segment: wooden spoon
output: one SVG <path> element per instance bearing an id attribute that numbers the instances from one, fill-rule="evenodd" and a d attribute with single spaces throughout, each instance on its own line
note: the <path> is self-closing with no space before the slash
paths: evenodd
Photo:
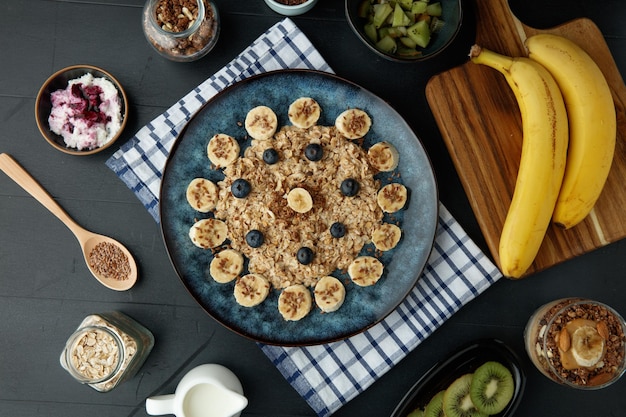
<path id="1" fill-rule="evenodd" d="M 45 207 L 68 227 L 79 241 L 87 265 L 93 276 L 105 286 L 116 291 L 122 291 L 130 289 L 135 283 L 137 279 L 137 266 L 134 259 L 128 250 L 120 243 L 109 237 L 93 233 L 79 226 L 58 204 L 36 180 L 9 155 L 5 153 L 0 153 L 0 169 Z M 120 277 L 106 276 L 107 268 L 101 268 L 105 266 L 110 266 L 109 270 L 117 270 L 127 275 Z M 89 259 L 92 254 L 100 260 L 101 266 L 97 261 L 93 267 Z"/>

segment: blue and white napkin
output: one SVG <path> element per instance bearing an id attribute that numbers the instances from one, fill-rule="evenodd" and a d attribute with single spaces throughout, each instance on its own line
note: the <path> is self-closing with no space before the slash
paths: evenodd
<path id="1" fill-rule="evenodd" d="M 444 206 L 440 205 L 438 228 L 433 250 L 422 276 L 406 300 L 382 322 L 362 333 L 340 342 L 308 347 L 287 347 L 260 345 L 263 351 L 290 383 L 320 417 L 327 417 L 362 392 L 409 353 L 453 314 L 499 279 L 501 275 L 495 266 L 472 241 Z M 307 38 L 290 19 L 286 18 L 269 29 L 232 61 L 139 131 L 108 160 L 107 164 L 137 196 L 158 223 L 159 219 L 158 200 L 161 175 L 171 148 L 178 134 L 190 118 L 214 95 L 228 86 L 249 76 L 277 69 L 302 68 L 333 72 Z"/>

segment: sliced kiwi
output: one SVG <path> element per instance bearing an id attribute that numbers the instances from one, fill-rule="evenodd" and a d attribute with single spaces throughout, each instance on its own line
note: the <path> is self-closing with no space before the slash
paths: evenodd
<path id="1" fill-rule="evenodd" d="M 487 414 L 480 412 L 475 406 L 470 397 L 470 388 L 473 377 L 473 374 L 465 374 L 454 381 L 445 391 L 443 398 L 443 409 L 446 417 L 486 417 Z"/>
<path id="2" fill-rule="evenodd" d="M 426 406 L 424 410 L 424 417 L 445 417 L 443 410 L 443 396 L 445 391 L 443 390 L 433 396 L 433 397 Z"/>
<path id="3" fill-rule="evenodd" d="M 513 397 L 514 391 L 514 382 L 512 374 L 505 366 L 498 362 L 493 361 L 489 361 L 480 366 L 474 373 L 471 383 L 470 394 L 471 399 L 476 408 L 482 412 L 488 414 L 497 414 L 504 410 Z"/>

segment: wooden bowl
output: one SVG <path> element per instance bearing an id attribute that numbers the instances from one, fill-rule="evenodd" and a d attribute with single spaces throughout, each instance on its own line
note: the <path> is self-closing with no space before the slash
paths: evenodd
<path id="1" fill-rule="evenodd" d="M 127 121 L 128 111 L 128 100 L 125 92 L 118 80 L 108 72 L 100 68 L 89 65 L 74 65 L 62 69 L 56 72 L 47 79 L 39 90 L 36 100 L 35 107 L 35 116 L 38 128 L 45 139 L 52 147 L 67 154 L 83 156 L 84 155 L 91 155 L 100 152 L 109 147 L 117 140 L 123 131 Z M 122 117 L 120 127 L 113 137 L 109 141 L 97 148 L 80 150 L 73 148 L 67 146 L 62 136 L 55 133 L 51 130 L 48 120 L 52 109 L 51 94 L 56 91 L 65 89 L 68 85 L 69 81 L 81 77 L 90 72 L 94 78 L 104 78 L 111 82 L 117 90 L 121 105 L 121 113 Z"/>

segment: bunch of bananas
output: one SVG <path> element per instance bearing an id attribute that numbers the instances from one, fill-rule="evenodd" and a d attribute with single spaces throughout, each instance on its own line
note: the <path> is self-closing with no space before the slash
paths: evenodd
<path id="1" fill-rule="evenodd" d="M 612 163 L 616 139 L 616 111 L 609 86 L 599 67 L 587 53 L 575 43 L 561 36 L 550 34 L 537 34 L 526 39 L 529 57 L 508 57 L 478 46 L 473 46 L 470 56 L 473 62 L 494 68 L 504 75 L 517 100 L 522 116 L 523 139 L 521 160 L 512 200 L 502 229 L 499 246 L 500 267 L 504 275 L 511 278 L 520 278 L 534 261 L 551 221 L 567 230 L 583 220 L 592 210 L 604 186 Z"/>

